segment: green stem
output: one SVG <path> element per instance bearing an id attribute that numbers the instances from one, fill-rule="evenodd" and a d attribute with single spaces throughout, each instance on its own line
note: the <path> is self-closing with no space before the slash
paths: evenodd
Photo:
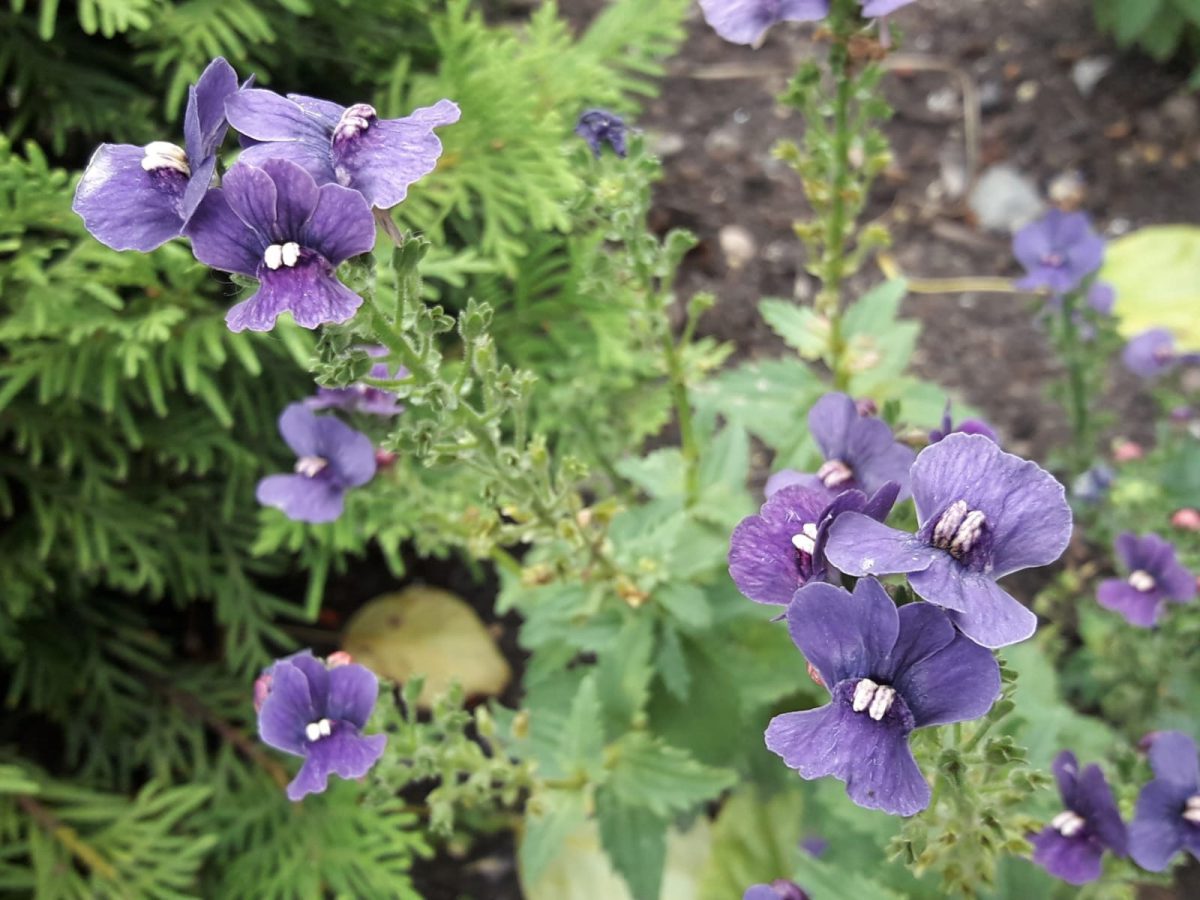
<path id="1" fill-rule="evenodd" d="M 696 438 L 691 406 L 681 355 L 671 332 L 669 322 L 664 320 L 661 337 L 662 349 L 667 365 L 672 398 L 679 424 L 682 456 L 685 468 L 685 502 L 688 507 L 694 506 L 699 496 L 699 448 Z"/>
<path id="2" fill-rule="evenodd" d="M 1077 291 L 1064 296 L 1061 306 L 1063 353 L 1068 371 L 1068 404 L 1072 431 L 1071 474 L 1078 474 L 1087 468 L 1093 452 L 1091 448 L 1086 380 L 1077 323 L 1075 319 L 1075 308 L 1079 295 Z"/>

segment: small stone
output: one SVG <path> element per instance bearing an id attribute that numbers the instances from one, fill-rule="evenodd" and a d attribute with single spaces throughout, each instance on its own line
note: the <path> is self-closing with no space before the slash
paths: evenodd
<path id="1" fill-rule="evenodd" d="M 1171 123 L 1180 133 L 1191 134 L 1200 129 L 1200 102 L 1191 92 L 1178 92 L 1170 96 L 1160 107 L 1160 111 L 1164 119 Z"/>
<path id="2" fill-rule="evenodd" d="M 742 268 L 757 256 L 757 246 L 753 235 L 744 227 L 737 225 L 726 225 L 721 228 L 718 234 L 718 242 L 729 268 L 735 271 Z"/>
<path id="3" fill-rule="evenodd" d="M 970 193 L 968 203 L 982 228 L 994 231 L 1012 233 L 1036 219 L 1044 211 L 1044 204 L 1035 183 L 1009 164 L 999 164 L 988 169 L 983 173 Z"/>
<path id="4" fill-rule="evenodd" d="M 1072 66 L 1071 77 L 1077 89 L 1083 97 L 1090 97 L 1100 80 L 1106 75 L 1113 65 L 1114 60 L 1107 56 L 1095 56 L 1081 58 Z"/>
<path id="5" fill-rule="evenodd" d="M 743 152 L 743 147 L 739 129 L 732 127 L 722 127 L 714 130 L 707 136 L 704 143 L 705 151 L 709 157 L 718 162 L 730 162 L 741 157 Z"/>
<path id="6" fill-rule="evenodd" d="M 1053 178 L 1048 188 L 1048 196 L 1054 205 L 1067 212 L 1072 212 L 1081 208 L 1086 198 L 1087 192 L 1086 182 L 1081 172 L 1076 169 L 1061 173 Z"/>
<path id="7" fill-rule="evenodd" d="M 958 116 L 959 106 L 959 92 L 951 86 L 945 86 L 930 93 L 926 98 L 926 106 L 929 111 L 937 115 L 949 117 Z"/>
<path id="8" fill-rule="evenodd" d="M 654 136 L 652 140 L 652 149 L 655 155 L 661 158 L 666 158 L 681 152 L 686 146 L 684 135 L 674 132 L 664 132 Z"/>
<path id="9" fill-rule="evenodd" d="M 1037 96 L 1040 90 L 1038 82 L 1031 80 L 1026 80 L 1019 85 L 1016 92 L 1017 100 L 1022 103 L 1028 103 L 1033 101 Z"/>

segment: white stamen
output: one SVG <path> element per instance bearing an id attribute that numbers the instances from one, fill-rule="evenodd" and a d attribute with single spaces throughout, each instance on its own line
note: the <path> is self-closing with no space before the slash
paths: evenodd
<path id="1" fill-rule="evenodd" d="M 793 535 L 791 541 L 795 549 L 811 556 L 815 550 L 815 542 L 817 535 L 817 527 L 815 523 L 805 523 L 802 528 L 801 532 Z"/>
<path id="2" fill-rule="evenodd" d="M 955 534 L 969 511 L 968 505 L 965 500 L 960 499 L 951 504 L 942 515 L 935 528 L 932 541 L 934 546 L 944 549 L 948 549 Z"/>
<path id="3" fill-rule="evenodd" d="M 288 242 L 282 245 L 281 252 L 281 260 L 283 265 L 289 267 L 295 266 L 299 258 L 300 248 L 296 242 Z"/>
<path id="4" fill-rule="evenodd" d="M 159 169 L 168 168 L 178 171 L 186 176 L 191 176 L 190 168 L 185 151 L 176 145 L 166 142 L 156 141 L 148 144 L 144 147 L 144 155 L 140 165 L 145 171 L 152 172 Z"/>
<path id="5" fill-rule="evenodd" d="M 1128 579 L 1129 585 L 1140 592 L 1148 592 L 1153 590 L 1156 586 L 1156 580 L 1152 575 L 1144 570 L 1139 569 L 1131 573 Z"/>
<path id="6" fill-rule="evenodd" d="M 313 722 L 306 725 L 305 734 L 309 742 L 314 742 L 320 739 L 321 735 L 321 730 L 319 722 Z"/>
<path id="7" fill-rule="evenodd" d="M 1069 838 L 1075 836 L 1084 828 L 1086 823 L 1084 819 L 1076 813 L 1072 811 L 1066 810 L 1055 816 L 1051 821 L 1051 826 L 1064 836 Z"/>
<path id="8" fill-rule="evenodd" d="M 864 678 L 859 681 L 855 687 L 854 695 L 852 701 L 852 709 L 856 712 L 861 712 L 867 709 L 874 697 L 879 685 L 869 679 Z"/>
<path id="9" fill-rule="evenodd" d="M 329 719 L 323 718 L 317 723 L 319 727 L 319 731 L 322 736 L 331 736 L 331 724 Z"/>
<path id="10" fill-rule="evenodd" d="M 370 120 L 377 116 L 376 110 L 368 104 L 359 103 L 351 106 L 345 110 L 335 127 L 333 138 L 335 142 L 356 137 L 370 127 Z"/>
<path id="11" fill-rule="evenodd" d="M 818 470 L 817 476 L 827 487 L 832 488 L 837 487 L 853 479 L 853 471 L 850 466 L 840 459 L 827 460 Z"/>
<path id="12" fill-rule="evenodd" d="M 274 270 L 279 269 L 283 261 L 283 246 L 276 244 L 271 244 L 265 249 L 263 257 L 265 263 L 269 269 Z"/>
<path id="13" fill-rule="evenodd" d="M 326 468 L 329 462 L 325 458 L 314 456 L 302 456 L 297 461 L 294 468 L 295 472 L 309 478 L 313 478 Z"/>
<path id="14" fill-rule="evenodd" d="M 968 552 L 974 545 L 981 533 L 986 520 L 984 513 L 978 510 L 972 510 L 966 516 L 957 530 L 949 548 L 950 553 L 956 557 L 961 556 Z"/>
<path id="15" fill-rule="evenodd" d="M 880 685 L 876 690 L 869 706 L 868 713 L 873 720 L 880 721 L 892 706 L 896 693 L 895 689 L 889 686 Z"/>

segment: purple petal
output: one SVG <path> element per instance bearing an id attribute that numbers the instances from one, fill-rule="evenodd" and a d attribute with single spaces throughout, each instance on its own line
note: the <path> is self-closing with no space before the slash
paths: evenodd
<path id="1" fill-rule="evenodd" d="M 306 113 L 300 105 L 271 91 L 263 89 L 251 89 L 238 92 L 225 100 L 225 112 L 229 122 L 239 133 L 258 141 L 286 142 L 309 141 L 315 143 L 323 141 L 327 148 L 331 137 L 329 130 L 319 121 Z"/>
<path id="2" fill-rule="evenodd" d="M 296 163 L 281 159 L 274 159 L 264 162 L 261 169 L 275 185 L 276 200 L 273 225 L 273 236 L 280 240 L 298 240 L 306 234 L 305 229 L 318 206 L 319 196 L 318 187 L 312 176 Z M 323 252 L 322 248 L 305 243 L 311 248 Z M 340 261 L 329 260 L 335 265 Z"/>
<path id="3" fill-rule="evenodd" d="M 750 886 L 744 893 L 742 900 L 780 900 L 779 894 L 768 884 L 758 884 Z"/>
<path id="4" fill-rule="evenodd" d="M 1078 811 L 1076 807 L 1079 801 L 1078 787 L 1079 767 L 1077 758 L 1073 752 L 1068 750 L 1063 750 L 1057 755 L 1052 764 L 1052 771 L 1056 780 L 1061 798 L 1066 809 L 1073 811 Z"/>
<path id="5" fill-rule="evenodd" d="M 910 470 L 916 456 L 914 449 L 897 442 L 891 428 L 882 420 L 871 417 L 859 417 L 851 426 L 847 434 L 845 456 L 840 457 L 852 466 L 855 479 L 866 491 L 871 492 L 890 482 L 900 485 L 900 499 L 906 499 L 909 495 Z"/>
<path id="6" fill-rule="evenodd" d="M 359 664 L 340 665 L 329 671 L 329 693 L 326 716 L 332 719 L 347 721 L 361 729 L 365 726 L 375 705 L 378 695 L 378 679 L 370 670 Z"/>
<path id="7" fill-rule="evenodd" d="M 1188 830 L 1193 827 L 1183 817 L 1181 812 L 1189 794 L 1173 782 L 1156 779 L 1145 785 L 1138 796 L 1134 819 L 1129 828 L 1129 851 L 1134 861 L 1142 868 L 1156 872 L 1164 870 L 1178 851 L 1188 843 Z"/>
<path id="8" fill-rule="evenodd" d="M 346 779 L 359 778 L 366 774 L 382 755 L 387 743 L 387 735 L 379 734 L 363 737 L 353 726 L 335 724 L 333 733 L 309 745 L 304 763 L 294 780 L 288 785 L 287 796 L 293 801 L 298 801 L 308 794 L 321 792 L 326 789 L 329 775 L 334 774 Z"/>
<path id="9" fill-rule="evenodd" d="M 195 163 L 214 155 L 226 133 L 228 126 L 225 114 L 226 99 L 236 94 L 239 86 L 236 72 L 225 59 L 218 57 L 210 62 L 193 86 L 189 87 L 189 98 L 185 113 L 185 134 L 187 155 L 195 170 Z"/>
<path id="10" fill-rule="evenodd" d="M 1148 534 L 1139 538 L 1130 533 L 1122 533 L 1115 541 L 1116 550 L 1129 570 L 1145 570 L 1154 578 L 1159 592 L 1178 602 L 1188 602 L 1196 596 L 1196 580 L 1190 571 L 1178 562 L 1174 545 L 1154 534 Z"/>
<path id="11" fill-rule="evenodd" d="M 1178 360 L 1175 351 L 1174 337 L 1170 331 L 1160 328 L 1155 328 L 1139 334 L 1129 341 L 1122 352 L 1122 362 L 1128 370 L 1143 378 L 1154 378 L 1173 367 Z"/>
<path id="12" fill-rule="evenodd" d="M 179 204 L 179 212 L 185 224 L 190 220 L 209 189 L 216 171 L 217 159 L 215 155 L 211 155 L 206 158 L 192 164 L 191 168 L 192 174 L 188 180 Z"/>
<path id="13" fill-rule="evenodd" d="M 1192 792 L 1200 792 L 1200 760 L 1195 742 L 1186 734 L 1176 731 L 1168 731 L 1157 735 L 1151 744 L 1149 752 L 1150 764 L 1157 778 L 1166 782 L 1178 785 Z"/>
<path id="14" fill-rule="evenodd" d="M 1097 879 L 1101 876 L 1103 847 L 1085 836 L 1066 837 L 1053 827 L 1048 826 L 1030 839 L 1034 847 L 1033 861 L 1055 877 L 1073 885 L 1081 885 Z"/>
<path id="15" fill-rule="evenodd" d="M 265 246 L 262 237 L 245 225 L 228 204 L 223 189 L 212 189 L 207 192 L 184 229 L 184 234 L 191 240 L 193 253 L 198 260 L 214 268 L 255 277 Z"/>
<path id="16" fill-rule="evenodd" d="M 850 454 L 849 447 L 852 429 L 862 420 L 858 412 L 857 406 L 852 398 L 842 393 L 827 393 L 817 400 L 808 412 L 808 423 L 810 432 L 826 460 L 839 459 L 846 460 Z"/>
<path id="17" fill-rule="evenodd" d="M 317 455 L 328 460 L 330 469 L 336 473 L 338 483 L 343 487 L 354 487 L 367 483 L 374 476 L 376 469 L 374 446 L 368 437 L 332 416 L 316 416 L 317 442 Z"/>
<path id="18" fill-rule="evenodd" d="M 828 15 L 829 5 L 828 0 L 787 0 L 773 6 L 763 0 L 701 0 L 701 10 L 708 24 L 724 39 L 733 43 L 752 45 L 760 42 L 769 27 L 781 21 L 816 21 Z"/>
<path id="19" fill-rule="evenodd" d="M 239 161 L 255 166 L 260 166 L 273 159 L 287 160 L 305 169 L 319 185 L 337 182 L 330 156 L 330 145 L 328 136 L 320 140 L 275 141 L 255 144 L 243 148 L 239 156 Z"/>
<path id="20" fill-rule="evenodd" d="M 277 190 L 274 182 L 264 169 L 238 162 L 224 176 L 221 189 L 227 203 L 240 220 L 257 236 L 262 248 L 283 238 L 277 233 L 276 220 Z"/>
<path id="21" fill-rule="evenodd" d="M 302 241 L 303 245 L 318 251 L 335 267 L 353 256 L 369 252 L 373 249 L 376 238 L 375 222 L 369 206 L 358 192 L 336 185 L 328 184 L 322 186 Z"/>
<path id="22" fill-rule="evenodd" d="M 255 331 L 270 331 L 281 312 L 290 312 L 298 325 L 310 329 L 322 324 L 343 322 L 352 318 L 362 302 L 362 298 L 338 281 L 325 261 L 317 257 L 308 264 L 274 270 L 263 269 L 260 289 L 246 300 L 234 306 L 225 317 L 231 331 L 238 332 L 248 329 Z"/>
<path id="23" fill-rule="evenodd" d="M 1075 806 L 1071 808 L 1086 820 L 1088 833 L 1119 856 L 1125 856 L 1128 851 L 1128 840 L 1127 831 L 1111 789 L 1098 765 L 1090 764 L 1084 768 L 1078 782 L 1078 793 Z"/>
<path id="24" fill-rule="evenodd" d="M 862 13 L 865 17 L 876 18 L 887 15 L 913 2 L 913 0 L 862 0 Z"/>
<path id="25" fill-rule="evenodd" d="M 296 104 L 304 113 L 317 121 L 326 130 L 331 134 L 347 107 L 333 102 L 300 94 L 288 94 L 286 98 Z"/>
<path id="26" fill-rule="evenodd" d="M 329 671 L 323 662 L 315 657 L 309 649 L 285 657 L 282 661 L 294 666 L 302 672 L 308 681 L 309 690 L 314 710 L 319 714 L 327 714 L 322 712 L 327 707 L 329 690 Z"/>
<path id="27" fill-rule="evenodd" d="M 180 202 L 186 186 L 186 176 L 171 169 L 148 172 L 141 167 L 146 150 L 132 145 L 101 144 L 94 153 L 76 189 L 72 208 L 83 220 L 86 228 L 97 240 L 115 250 L 135 250 L 147 253 L 179 234 L 183 223 L 180 213 Z"/>
<path id="28" fill-rule="evenodd" d="M 791 469 L 784 469 L 771 475 L 766 482 L 764 489 L 764 495 L 768 498 L 785 487 L 800 486 L 813 490 L 823 491 L 829 494 L 830 500 L 834 496 L 815 475 Z"/>
<path id="29" fill-rule="evenodd" d="M 1106 579 L 1099 584 L 1097 591 L 1097 600 L 1100 605 L 1121 615 L 1131 624 L 1139 627 L 1150 628 L 1156 624 L 1164 606 L 1162 594 L 1158 589 L 1147 592 L 1139 591 L 1123 579 Z"/>
<path id="30" fill-rule="evenodd" d="M 823 583 L 812 583 L 798 590 L 787 612 L 788 629 L 793 641 L 830 689 L 845 679 L 868 676 L 886 659 L 897 639 L 899 624 L 896 608 L 880 584 L 874 579 L 864 578 L 857 583 L 853 595 L 842 589 Z"/>
<path id="31" fill-rule="evenodd" d="M 355 137 L 335 142 L 332 149 L 335 172 L 339 183 L 350 186 L 363 194 L 372 206 L 384 209 L 389 208 L 404 200 L 409 186 L 435 169 L 443 145 L 432 129 L 457 122 L 461 114 L 458 106 L 448 100 L 441 100 L 435 106 L 418 109 L 406 118 L 384 120 L 377 119 Z"/>
<path id="32" fill-rule="evenodd" d="M 1037 616 L 987 577 L 970 572 L 946 553 L 940 553 L 926 570 L 909 574 L 909 583 L 916 593 L 930 602 L 953 611 L 952 619 L 962 632 L 984 647 L 998 648 L 1025 640 L 1035 632 L 1037 623 Z"/>
<path id="33" fill-rule="evenodd" d="M 773 494 L 761 508 L 760 513 L 743 519 L 735 529 L 730 540 L 729 563 L 730 576 L 744 596 L 756 602 L 786 605 L 811 572 L 802 570 L 797 550 L 792 543 L 792 537 L 801 533 L 805 524 L 818 525 L 827 502 L 825 493 L 794 486 Z"/>
<path id="34" fill-rule="evenodd" d="M 268 476 L 259 482 L 255 496 L 261 504 L 277 508 L 292 520 L 316 524 L 324 523 L 336 520 L 342 513 L 344 506 L 344 489 L 330 481 L 318 478 L 312 478 L 297 474 Z"/>
<path id="35" fill-rule="evenodd" d="M 322 418 L 315 415 L 302 404 L 294 403 L 288 405 L 278 418 L 278 429 L 285 442 L 297 457 L 322 456 L 320 443 L 321 435 L 320 425 Z"/>
<path id="36" fill-rule="evenodd" d="M 312 701 L 308 680 L 302 671 L 290 662 L 280 660 L 272 669 L 272 680 L 270 690 L 259 713 L 258 724 L 260 738 L 269 745 L 283 751 L 297 755 L 303 755 L 306 747 L 305 729 L 308 724 L 321 717 Z"/>
<path id="37" fill-rule="evenodd" d="M 825 549 L 826 556 L 840 571 L 857 576 L 879 574 L 910 573 L 921 571 L 946 554 L 911 534 L 893 529 L 861 513 L 845 511 L 831 526 Z"/>
<path id="38" fill-rule="evenodd" d="M 1051 234 L 1045 219 L 1041 219 L 1019 229 L 1014 236 L 1012 249 L 1015 257 L 1027 272 L 1034 272 L 1042 267 L 1042 258 L 1052 252 Z"/>

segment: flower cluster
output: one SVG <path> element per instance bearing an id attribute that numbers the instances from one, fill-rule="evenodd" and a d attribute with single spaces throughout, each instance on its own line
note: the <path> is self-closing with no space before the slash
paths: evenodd
<path id="1" fill-rule="evenodd" d="M 830 14 L 830 0 L 700 0 L 701 9 L 705 19 L 721 38 L 732 43 L 760 46 L 771 27 L 782 22 L 809 22 L 822 20 Z M 908 4 L 914 0 L 860 0 L 862 14 L 869 18 L 878 18 L 887 15 Z"/>

